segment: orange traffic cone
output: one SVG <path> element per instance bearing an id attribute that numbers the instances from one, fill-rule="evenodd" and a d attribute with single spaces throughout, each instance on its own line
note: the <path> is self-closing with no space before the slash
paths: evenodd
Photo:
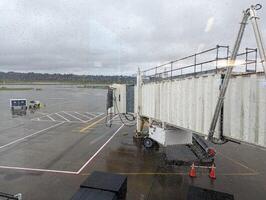
<path id="1" fill-rule="evenodd" d="M 210 170 L 209 177 L 212 179 L 216 179 L 216 174 L 214 164 L 213 163 Z"/>
<path id="2" fill-rule="evenodd" d="M 194 164 L 194 162 L 191 166 L 191 168 L 189 174 L 190 177 L 196 177 L 196 172 Z"/>

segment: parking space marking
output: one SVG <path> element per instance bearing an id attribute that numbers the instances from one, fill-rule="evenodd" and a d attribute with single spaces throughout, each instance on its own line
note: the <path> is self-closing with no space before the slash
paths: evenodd
<path id="1" fill-rule="evenodd" d="M 62 118 L 68 122 L 71 121 L 69 120 L 63 116 L 58 113 L 55 113 L 56 115 Z"/>
<path id="2" fill-rule="evenodd" d="M 79 175 L 81 171 L 95 158 L 99 153 L 112 139 L 124 126 L 125 125 L 121 125 L 113 134 L 105 143 L 101 146 L 91 158 L 77 171 L 77 172 Z"/>
<path id="3" fill-rule="evenodd" d="M 44 115 L 36 118 L 32 118 L 31 121 L 41 121 L 50 122 L 48 121 L 56 122 L 60 122 L 77 123 L 86 123 L 104 114 L 104 113 L 91 114 L 90 116 L 87 115 L 89 112 L 80 113 L 75 111 L 58 111 L 60 112 L 52 113 L 40 113 L 40 114 Z M 84 120 L 77 116 L 82 116 L 82 117 L 87 119 Z M 55 119 L 54 117 L 55 115 L 61 119 Z M 78 120 L 72 120 L 68 118 L 70 117 L 76 119 Z M 68 117 L 64 116 L 66 115 L 70 116 Z M 70 113 L 75 113 L 75 115 L 73 114 Z M 47 118 L 49 119 L 46 119 Z"/>
<path id="4" fill-rule="evenodd" d="M 74 112 L 75 113 L 78 115 L 79 115 L 88 119 L 90 119 L 92 118 L 86 115 L 80 114 L 82 113 Z"/>
<path id="5" fill-rule="evenodd" d="M 34 133 L 21 138 L 8 143 L 4 145 L 0 146 L 0 149 L 4 148 L 16 143 L 26 139 L 33 136 L 48 130 L 52 128 L 54 128 L 58 126 L 59 126 L 65 122 L 60 122 L 62 123 L 58 123 L 54 125 L 48 127 L 44 129 L 38 131 Z"/>
<path id="6" fill-rule="evenodd" d="M 83 122 L 77 121 L 64 121 L 56 120 L 52 122 L 57 122 L 60 123 L 58 122 L 72 123 L 81 124 L 85 124 Z M 51 122 L 51 120 L 39 119 L 40 118 L 35 118 L 30 121 L 34 121 L 47 122 Z"/>
<path id="7" fill-rule="evenodd" d="M 46 113 L 38 111 L 35 113 L 38 113 L 42 115 L 49 115 L 49 113 Z"/>
<path id="8" fill-rule="evenodd" d="M 51 114 L 49 115 L 46 115 L 46 117 L 47 117 L 53 121 L 55 121 L 55 119 L 53 119 L 50 115 L 53 115 Z"/>
<path id="9" fill-rule="evenodd" d="M 98 116 L 96 115 L 88 112 L 84 112 L 87 114 L 93 117 Z"/>
<path id="10" fill-rule="evenodd" d="M 100 152 L 113 138 L 124 126 L 125 125 L 121 125 L 112 135 L 94 154 L 95 155 L 91 156 L 89 160 L 84 164 L 82 166 L 78 171 L 59 170 L 46 169 L 38 168 L 18 167 L 12 166 L 8 166 L 0 165 L 0 169 L 8 169 L 13 170 L 30 171 L 39 172 L 58 173 L 66 174 L 79 175 L 83 175 L 81 173 L 88 164 L 97 156 Z M 22 140 L 27 138 L 28 137 L 32 136 L 44 131 L 60 125 L 64 123 L 65 122 L 62 122 L 55 125 L 49 127 L 45 129 L 39 131 L 35 133 L 20 139 L 13 142 L 14 143 Z M 10 145 L 12 144 L 8 144 L 6 145 Z M 0 147 L 0 148 L 4 148 L 2 147 Z"/>
<path id="11" fill-rule="evenodd" d="M 36 168 L 30 168 L 20 167 L 4 166 L 0 166 L 0 169 L 9 169 L 16 170 L 29 171 L 44 172 L 58 173 L 69 174 L 77 175 L 77 172 L 73 171 L 57 170 L 42 169 Z"/>
<path id="12" fill-rule="evenodd" d="M 85 123 L 86 121 L 83 120 L 67 112 L 63 111 L 62 110 L 63 113 L 72 117 L 80 121 Z"/>

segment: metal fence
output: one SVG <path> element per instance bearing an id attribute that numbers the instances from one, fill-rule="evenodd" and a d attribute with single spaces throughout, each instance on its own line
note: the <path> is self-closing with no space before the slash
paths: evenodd
<path id="1" fill-rule="evenodd" d="M 185 57 L 168 62 L 146 70 L 142 71 L 143 81 L 159 81 L 165 79 L 173 79 L 181 76 L 195 75 L 195 74 L 212 72 L 216 73 L 221 70 L 225 69 L 228 65 L 229 61 L 229 46 L 217 45 L 216 47 L 199 52 Z M 257 49 L 253 48 L 246 48 L 245 52 L 239 53 L 237 57 L 236 68 L 239 72 L 243 72 L 247 73 L 252 72 L 256 72 L 257 68 Z"/>

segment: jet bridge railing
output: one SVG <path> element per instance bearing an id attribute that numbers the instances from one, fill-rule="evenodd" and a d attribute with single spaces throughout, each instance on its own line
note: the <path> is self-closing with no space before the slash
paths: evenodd
<path id="1" fill-rule="evenodd" d="M 174 79 L 180 77 L 199 74 L 203 73 L 207 73 L 211 72 L 216 73 L 220 71 L 225 69 L 228 65 L 229 57 L 229 46 L 217 45 L 216 47 L 199 52 L 185 57 L 168 62 L 146 70 L 141 71 L 142 77 L 144 82 L 155 82 L 160 81 L 166 79 Z M 257 72 L 257 49 L 253 48 L 246 48 L 244 52 L 238 54 L 238 60 L 237 64 L 239 72 L 247 73 L 252 72 Z"/>

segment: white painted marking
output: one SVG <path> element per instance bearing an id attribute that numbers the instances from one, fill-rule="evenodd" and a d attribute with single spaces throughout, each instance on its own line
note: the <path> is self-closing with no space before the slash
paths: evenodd
<path id="1" fill-rule="evenodd" d="M 38 113 L 42 115 L 49 115 L 49 113 L 46 113 L 38 111 L 35 113 Z"/>
<path id="2" fill-rule="evenodd" d="M 84 112 L 93 117 L 98 116 L 96 115 L 88 112 Z"/>
<path id="3" fill-rule="evenodd" d="M 26 136 L 22 138 L 16 140 L 4 145 L 0 146 L 0 149 L 4 148 L 11 145 L 21 141 L 25 139 L 33 136 L 45 131 L 58 126 L 64 123 L 65 122 L 61 122 L 61 123 L 56 124 L 41 130 L 34 133 Z"/>
<path id="4" fill-rule="evenodd" d="M 75 123 L 85 123 L 93 120 L 98 117 L 103 115 L 104 113 L 97 112 L 100 114 L 96 115 L 92 114 L 89 116 L 85 115 L 78 112 L 72 111 L 62 111 L 55 113 L 51 113 L 47 115 L 37 118 L 33 118 L 30 120 L 35 121 L 48 121 L 52 120 L 50 121 L 57 122 L 63 122 L 59 120 L 56 120 L 50 116 L 54 114 L 65 120 L 64 122 Z M 58 113 L 62 112 L 69 116 L 71 116 L 71 117 L 76 119 L 79 121 L 72 121 L 63 116 L 61 116 L 63 115 Z M 76 116 L 70 114 L 69 112 L 72 112 L 84 117 L 85 117 L 89 120 L 85 120 L 87 121 L 81 119 Z M 49 120 L 43 119 L 46 117 L 50 119 L 51 120 Z M 92 116 L 93 116 L 93 118 L 89 117 Z M 85 112 L 88 113 L 89 115 L 89 112 Z"/>
<path id="5" fill-rule="evenodd" d="M 86 121 L 86 123 L 91 121 L 95 119 L 95 118 L 99 118 L 98 117 L 103 115 L 104 114 L 99 114 L 101 115 L 98 115 Z"/>
<path id="6" fill-rule="evenodd" d="M 101 115 L 99 114 L 104 114 L 104 112 L 96 112 L 96 114 Z"/>
<path id="7" fill-rule="evenodd" d="M 82 124 L 85 122 L 75 121 L 64 121 L 56 120 L 52 122 L 60 122 L 58 123 L 62 122 L 69 123 L 75 123 Z M 39 119 L 41 120 L 33 119 L 32 120 L 32 121 L 36 121 L 47 122 L 51 122 L 51 120 Z"/>
<path id="8" fill-rule="evenodd" d="M 71 121 L 69 120 L 63 116 L 58 113 L 55 113 L 56 115 L 62 118 L 68 122 Z"/>
<path id="9" fill-rule="evenodd" d="M 73 112 L 88 119 L 92 118 L 88 116 L 77 112 Z"/>
<path id="10" fill-rule="evenodd" d="M 109 139 L 102 145 L 90 159 L 77 171 L 77 175 L 78 174 L 94 159 L 94 157 L 96 157 L 99 152 L 108 144 L 115 135 L 119 132 L 122 127 L 124 127 L 124 125 L 121 125 Z"/>
<path id="11" fill-rule="evenodd" d="M 121 125 L 106 142 L 103 144 L 91 158 L 77 171 L 76 172 L 74 171 L 56 170 L 43 169 L 39 168 L 32 168 L 22 167 L 4 166 L 0 166 L 1 169 L 5 169 L 18 170 L 27 171 L 44 172 L 56 173 L 69 174 L 77 175 L 81 173 L 84 168 L 95 158 L 98 154 L 112 139 L 124 126 L 125 125 Z M 45 129 L 39 131 L 35 133 L 25 137 L 12 142 L 13 145 L 14 143 L 22 140 L 27 138 L 28 137 L 32 136 L 49 129 L 60 125 L 64 123 L 65 122 L 62 122 L 55 125 L 49 127 Z M 4 146 L 11 145 L 11 143 L 8 144 L 1 147 L 0 148 L 4 148 Z"/>
<path id="12" fill-rule="evenodd" d="M 66 113 L 64 114 L 68 115 L 80 121 L 85 123 L 86 121 L 83 120 L 71 114 L 64 111 L 61 112 Z"/>
<path id="13" fill-rule="evenodd" d="M 47 117 L 53 121 L 55 121 L 55 119 L 54 119 L 49 115 L 53 115 L 52 114 L 48 115 L 47 115 L 43 117 Z"/>
<path id="14" fill-rule="evenodd" d="M 70 171 L 58 170 L 56 170 L 43 169 L 35 168 L 28 168 L 20 167 L 4 166 L 0 166 L 0 168 L 5 169 L 13 169 L 17 170 L 30 171 L 45 172 L 59 173 L 68 174 L 75 174 L 76 176 L 77 172 Z"/>

